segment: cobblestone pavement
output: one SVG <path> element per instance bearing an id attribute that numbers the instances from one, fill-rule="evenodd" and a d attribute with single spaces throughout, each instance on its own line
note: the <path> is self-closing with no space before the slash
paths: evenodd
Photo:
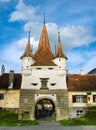
<path id="1" fill-rule="evenodd" d="M 35 126 L 23 126 L 9 127 L 4 127 L 6 126 L 0 127 L 0 130 L 96 130 L 96 126 L 69 126 L 71 127 L 67 126 L 69 127 L 65 126 L 62 126 L 60 123 L 56 122 L 40 122 L 40 124 Z"/>

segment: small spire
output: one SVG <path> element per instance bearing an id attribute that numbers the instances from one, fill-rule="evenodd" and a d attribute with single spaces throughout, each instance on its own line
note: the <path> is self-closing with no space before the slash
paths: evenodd
<path id="1" fill-rule="evenodd" d="M 55 55 L 56 53 L 56 42 L 55 44 Z"/>
<path id="2" fill-rule="evenodd" d="M 32 54 L 33 52 L 33 43 L 31 46 Z"/>
<path id="3" fill-rule="evenodd" d="M 29 27 L 29 32 L 28 41 L 30 44 L 30 39 L 31 27 Z"/>
<path id="4" fill-rule="evenodd" d="M 58 29 L 58 41 L 60 44 L 60 31 Z"/>
<path id="5" fill-rule="evenodd" d="M 44 12 L 44 26 L 45 24 L 45 10 Z"/>

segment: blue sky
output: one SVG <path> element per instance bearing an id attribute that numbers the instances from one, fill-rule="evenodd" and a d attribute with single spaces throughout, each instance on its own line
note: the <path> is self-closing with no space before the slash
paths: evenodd
<path id="1" fill-rule="evenodd" d="M 33 52 L 35 52 L 38 45 L 41 32 L 43 23 L 43 19 L 44 9 L 46 13 L 46 25 L 52 50 L 53 52 L 55 51 L 55 47 L 54 47 L 58 42 L 58 29 L 59 27 L 61 38 L 61 40 L 64 52 L 68 58 L 67 63 L 67 68 L 69 71 L 69 73 L 80 73 L 80 70 L 84 70 L 85 72 L 86 73 L 95 68 L 96 68 L 96 14 L 96 0 L 0 0 L 0 67 L 5 64 L 5 68 L 6 72 L 9 72 L 9 70 L 14 70 L 16 73 L 21 72 L 21 63 L 20 58 L 22 55 L 24 51 L 27 42 L 28 36 L 28 31 L 31 26 L 31 43 L 33 46 Z"/>

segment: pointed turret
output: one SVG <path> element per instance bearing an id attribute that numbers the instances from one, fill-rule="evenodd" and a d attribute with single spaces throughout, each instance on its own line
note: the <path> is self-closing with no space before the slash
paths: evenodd
<path id="1" fill-rule="evenodd" d="M 54 65 L 52 66 L 56 65 L 51 61 L 53 59 L 54 55 L 51 50 L 49 40 L 47 31 L 45 23 L 45 14 L 44 17 L 44 22 L 43 29 L 42 30 L 40 39 L 37 51 L 34 56 L 34 57 L 36 61 L 33 65 L 34 67 L 34 65 L 41 66 L 50 66 Z"/>
<path id="2" fill-rule="evenodd" d="M 57 50 L 55 56 L 55 58 L 59 57 L 66 58 L 67 60 L 67 58 L 64 53 L 62 47 L 62 45 L 60 39 L 60 32 L 58 32 L 58 41 Z"/>
<path id="3" fill-rule="evenodd" d="M 64 53 L 62 48 L 62 44 L 60 43 L 58 43 L 57 50 L 55 57 L 55 58 L 58 57 L 62 57 L 67 59 L 67 58 Z"/>
<path id="4" fill-rule="evenodd" d="M 40 41 L 39 42 L 38 49 L 42 48 L 42 49 L 46 50 L 45 49 L 49 48 L 51 51 L 49 40 L 47 31 L 45 23 L 45 11 L 44 14 L 44 23 L 43 28 L 41 34 Z"/>
<path id="5" fill-rule="evenodd" d="M 58 32 L 58 42 L 57 49 L 56 53 L 54 57 L 54 60 L 53 60 L 55 64 L 57 64 L 60 69 L 66 69 L 66 62 L 67 58 L 64 53 L 62 47 L 62 45 L 60 39 L 60 32 Z"/>
<path id="6" fill-rule="evenodd" d="M 26 46 L 26 48 L 24 53 L 21 57 L 21 59 L 24 57 L 33 57 L 33 56 L 30 43 L 30 32 L 29 30 L 29 35 L 28 42 Z"/>
<path id="7" fill-rule="evenodd" d="M 21 58 L 26 57 L 33 57 L 31 47 L 30 43 L 27 43 L 26 48 L 24 53 L 21 57 Z"/>
<path id="8" fill-rule="evenodd" d="M 40 39 L 38 47 L 38 49 L 41 49 L 42 47 L 43 50 L 48 49 L 50 49 L 50 45 L 48 35 L 46 28 L 46 25 L 44 23 L 43 27 Z"/>
<path id="9" fill-rule="evenodd" d="M 30 39 L 30 30 L 29 32 L 28 43 L 27 43 L 24 54 L 22 55 L 20 59 L 22 60 L 22 74 L 26 75 L 30 75 L 31 73 L 31 66 L 34 62 L 34 60 L 31 48 Z"/>

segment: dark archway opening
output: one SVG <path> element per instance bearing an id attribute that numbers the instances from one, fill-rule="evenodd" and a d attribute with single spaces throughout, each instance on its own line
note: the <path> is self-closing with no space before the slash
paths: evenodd
<path id="1" fill-rule="evenodd" d="M 35 117 L 38 121 L 38 119 L 47 120 L 54 120 L 55 118 L 55 106 L 53 102 L 51 100 L 47 99 L 41 99 L 43 100 L 39 100 L 36 105 L 35 110 Z"/>

